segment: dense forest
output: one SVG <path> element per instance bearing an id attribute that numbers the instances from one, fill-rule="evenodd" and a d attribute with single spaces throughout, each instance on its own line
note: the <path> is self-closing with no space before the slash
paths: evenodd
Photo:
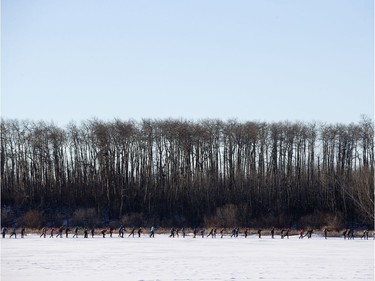
<path id="1" fill-rule="evenodd" d="M 73 122 L 63 128 L 51 123 L 22 120 L 1 120 L 1 197 L 3 219 L 10 219 L 5 215 L 13 211 L 15 218 L 31 211 L 52 217 L 73 219 L 82 216 L 86 223 L 105 223 L 126 218 L 129 224 L 134 217 L 144 225 L 155 224 L 205 225 L 240 226 L 257 225 L 266 227 L 272 226 L 308 224 L 323 225 L 335 224 L 341 227 L 349 225 L 365 225 L 373 227 L 374 221 L 374 127 L 371 119 L 364 117 L 356 124 L 333 124 L 290 122 L 247 122 L 211 120 L 194 121 L 176 120 L 110 121 L 88 120 L 78 124 Z"/>

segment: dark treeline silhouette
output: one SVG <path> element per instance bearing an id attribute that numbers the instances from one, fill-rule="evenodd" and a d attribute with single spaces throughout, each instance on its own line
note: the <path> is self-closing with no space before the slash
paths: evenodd
<path id="1" fill-rule="evenodd" d="M 21 120 L 1 120 L 1 186 L 2 204 L 25 211 L 34 209 L 49 212 L 56 210 L 66 210 L 72 212 L 79 208 L 95 208 L 97 216 L 104 216 L 108 219 L 119 218 L 130 213 L 142 213 L 144 218 L 156 218 L 162 221 L 173 218 L 180 222 L 195 224 L 202 223 L 233 208 L 237 224 L 246 225 L 255 219 L 264 218 L 266 223 L 276 223 L 272 218 L 283 218 L 296 223 L 301 217 L 313 214 L 339 214 L 344 223 L 353 222 L 374 226 L 374 130 L 372 121 L 365 117 L 357 124 L 324 124 L 293 122 L 280 122 L 276 123 L 209 120 L 194 122 L 179 120 L 145 120 L 141 122 L 116 120 L 109 122 L 90 120 L 78 124 L 72 123 L 63 128 L 50 123 Z"/>

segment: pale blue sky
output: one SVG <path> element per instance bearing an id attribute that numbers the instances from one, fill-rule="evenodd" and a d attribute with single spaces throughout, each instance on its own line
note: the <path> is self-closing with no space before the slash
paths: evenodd
<path id="1" fill-rule="evenodd" d="M 1 79 L 1 117 L 53 121 L 62 125 L 72 120 L 79 121 L 95 117 L 105 120 L 155 118 L 180 118 L 192 120 L 207 118 L 272 121 L 321 121 L 331 123 L 344 123 L 357 122 L 362 114 L 374 116 L 374 6 L 371 0 L 324 0 L 190 1 L 55 0 L 2 0 L 1 11 Z"/>

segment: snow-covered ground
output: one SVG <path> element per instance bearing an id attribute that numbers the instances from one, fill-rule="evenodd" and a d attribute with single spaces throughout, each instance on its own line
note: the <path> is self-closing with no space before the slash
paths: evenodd
<path id="1" fill-rule="evenodd" d="M 281 280 L 374 280 L 374 240 L 365 240 L 357 239 L 348 241 L 341 238 L 331 238 L 327 240 L 316 236 L 311 239 L 306 238 L 299 240 L 296 236 L 286 239 L 263 237 L 259 240 L 256 236 L 232 238 L 227 237 L 214 239 L 210 238 L 170 238 L 166 235 L 157 235 L 153 240 L 144 235 L 140 238 L 81 238 L 41 238 L 35 235 L 30 235 L 23 239 L 1 239 L 1 280 L 23 281 L 46 280 L 60 281 L 77 280 L 244 280 L 252 279 Z"/>

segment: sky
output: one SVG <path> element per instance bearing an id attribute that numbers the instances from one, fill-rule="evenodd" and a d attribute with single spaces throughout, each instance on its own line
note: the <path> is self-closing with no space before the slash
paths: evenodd
<path id="1" fill-rule="evenodd" d="M 360 121 L 362 114 L 373 118 L 374 110 L 374 4 L 372 0 L 289 0 L 179 1 L 71 0 L 1 0 L 1 118 L 52 121 L 60 125 L 95 118 L 107 121 L 117 118 L 122 120 L 163 119 L 171 118 L 192 120 L 209 119 L 276 122 L 281 121 L 293 121 L 335 123 L 348 123 Z"/>

